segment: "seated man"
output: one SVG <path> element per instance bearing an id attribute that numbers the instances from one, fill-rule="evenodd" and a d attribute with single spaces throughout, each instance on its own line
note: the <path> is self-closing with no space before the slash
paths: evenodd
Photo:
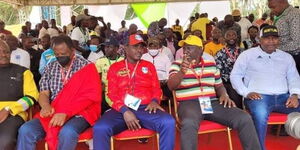
<path id="1" fill-rule="evenodd" d="M 158 78 L 160 82 L 161 88 L 163 91 L 163 95 L 168 97 L 169 99 L 172 95 L 171 94 L 171 92 L 168 88 L 166 82 L 168 78 L 168 72 L 171 65 L 171 61 L 169 60 L 167 55 L 159 52 L 160 40 L 155 36 L 148 39 L 148 53 L 143 54 L 142 58 L 141 59 L 148 61 L 154 64 L 158 77 Z"/>
<path id="2" fill-rule="evenodd" d="M 171 66 L 168 84 L 169 90 L 175 90 L 176 96 L 179 103 L 178 115 L 181 121 L 181 150 L 196 150 L 198 143 L 198 133 L 199 125 L 202 119 L 213 121 L 237 130 L 244 150 L 260 150 L 259 142 L 255 130 L 254 125 L 249 115 L 236 107 L 234 102 L 229 97 L 222 83 L 219 70 L 217 68 L 213 57 L 206 53 L 203 53 L 202 42 L 198 36 L 190 35 L 187 39 L 179 42 L 179 46 L 183 46 L 184 54 L 183 60 L 176 60 Z"/>
<path id="3" fill-rule="evenodd" d="M 279 42 L 278 29 L 274 26 L 267 26 L 262 29 L 260 36 L 260 42 L 261 46 L 253 48 L 243 52 L 238 58 L 231 73 L 230 79 L 234 89 L 241 95 L 246 98 L 245 103 L 249 110 L 253 119 L 260 142 L 261 148 L 265 150 L 265 139 L 267 128 L 267 123 L 269 114 L 274 111 L 283 113 L 300 112 L 299 102 L 300 86 L 300 78 L 296 68 L 295 61 L 291 55 L 281 50 L 277 49 Z"/>
<path id="4" fill-rule="evenodd" d="M 57 60 L 52 62 L 46 66 L 45 70 L 40 82 L 40 90 L 39 103 L 41 107 L 41 111 L 36 115 L 34 119 L 26 123 L 19 129 L 18 142 L 17 146 L 18 150 L 34 150 L 37 141 L 45 137 L 50 150 L 75 150 L 77 143 L 79 134 L 86 130 L 88 127 L 92 126 L 99 117 L 100 113 L 101 93 L 101 89 L 100 78 L 94 64 L 90 63 L 81 56 L 75 55 L 75 49 L 70 38 L 64 35 L 61 35 L 54 38 L 52 42 L 52 46 Z"/>
<path id="5" fill-rule="evenodd" d="M 154 130 L 159 133 L 159 142 L 161 150 L 174 150 L 175 132 L 175 120 L 158 105 L 162 95 L 155 67 L 148 61 L 141 60 L 142 53 L 144 49 L 145 44 L 140 35 L 134 34 L 129 37 L 128 43 L 125 45 L 126 59 L 115 63 L 111 66 L 108 72 L 108 97 L 113 101 L 112 109 L 105 113 L 104 114 L 94 127 L 94 150 L 110 150 L 110 137 L 119 133 L 127 129 L 132 130 L 137 130 L 143 128 Z"/>
<path id="6" fill-rule="evenodd" d="M 107 73 L 111 65 L 124 59 L 124 57 L 120 56 L 118 53 L 119 46 L 119 42 L 114 37 L 110 37 L 112 38 L 108 39 L 103 43 L 102 43 L 104 46 L 105 56 L 101 58 L 96 61 L 96 66 L 99 74 L 100 74 L 103 85 L 104 86 L 102 86 L 104 90 L 101 90 L 104 92 L 103 97 L 105 101 L 102 101 L 101 110 L 102 110 L 101 114 L 103 114 L 108 108 L 109 110 L 112 105 L 112 102 L 108 96 L 107 97 L 108 90 L 107 83 L 108 85 L 107 77 Z"/>
<path id="7" fill-rule="evenodd" d="M 38 96 L 38 91 L 34 82 L 32 73 L 27 68 L 14 64 L 10 63 L 10 56 L 12 52 L 6 42 L 0 40 L 0 84 L 1 82 L 0 91 L 0 141 L 0 150 L 14 150 L 16 145 L 18 129 L 27 119 L 27 115 L 26 111 L 29 107 L 33 105 Z"/>

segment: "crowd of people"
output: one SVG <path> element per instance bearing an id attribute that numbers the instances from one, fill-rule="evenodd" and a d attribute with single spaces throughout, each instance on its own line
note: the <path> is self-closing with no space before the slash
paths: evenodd
<path id="1" fill-rule="evenodd" d="M 44 20 L 33 29 L 29 20 L 25 23 L 18 37 L 14 36 L 11 31 L 5 30 L 5 22 L 0 21 L 0 140 L 0 149 L 11 150 L 34 150 L 39 139 L 45 139 L 48 144 L 50 150 L 75 150 L 80 133 L 89 128 L 93 127 L 93 141 L 89 148 L 97 150 L 110 150 L 110 137 L 126 130 L 138 130 L 142 128 L 158 131 L 160 150 L 174 150 L 176 133 L 175 128 L 175 120 L 161 105 L 163 97 L 171 98 L 176 97 L 179 105 L 178 112 L 180 123 L 180 146 L 182 150 L 195 150 L 198 146 L 198 135 L 199 124 L 203 119 L 213 121 L 237 130 L 243 150 L 266 150 L 265 139 L 267 132 L 267 123 L 269 114 L 273 111 L 288 114 L 292 112 L 300 112 L 299 102 L 300 94 L 300 10 L 290 5 L 287 0 L 268 0 L 268 5 L 271 10 L 269 15 L 265 13 L 257 21 L 252 14 L 246 17 L 242 17 L 240 10 L 236 9 L 219 21 L 217 17 L 209 21 L 207 12 L 202 14 L 197 13 L 190 18 L 190 24 L 185 31 L 180 24 L 180 19 L 176 20 L 174 25 L 167 27 L 167 19 L 163 18 L 150 24 L 146 32 L 140 31 L 136 24 L 132 24 L 127 28 L 126 21 L 122 21 L 119 31 L 112 30 L 110 22 L 105 22 L 103 18 L 90 15 L 87 8 L 82 14 L 71 17 L 71 23 L 61 29 L 57 27 L 55 18 L 48 21 Z M 39 109 L 32 119 L 28 120 L 27 110 L 34 105 L 38 105 Z M 249 113 L 244 111 L 245 106 Z"/>

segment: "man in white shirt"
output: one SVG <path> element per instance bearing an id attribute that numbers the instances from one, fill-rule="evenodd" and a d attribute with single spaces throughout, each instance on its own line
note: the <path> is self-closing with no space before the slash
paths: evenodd
<path id="1" fill-rule="evenodd" d="M 49 34 L 51 38 L 57 36 L 62 32 L 61 29 L 59 29 L 56 25 L 56 20 L 55 19 L 51 19 L 50 21 L 51 27 L 47 29 Z"/>
<path id="2" fill-rule="evenodd" d="M 160 40 L 155 36 L 148 39 L 148 53 L 143 54 L 142 58 L 141 59 L 148 61 L 154 64 L 160 83 L 161 88 L 163 92 L 163 96 L 170 98 L 172 97 L 172 93 L 169 89 L 167 85 L 167 82 L 169 74 L 169 70 L 171 66 L 171 62 L 167 55 L 164 53 L 160 53 L 159 46 L 160 48 Z"/>
<path id="3" fill-rule="evenodd" d="M 76 16 L 72 15 L 71 19 L 71 23 L 67 25 L 67 33 L 65 33 L 69 36 L 70 36 L 72 31 L 75 27 L 76 19 L 75 21 Z"/>
<path id="4" fill-rule="evenodd" d="M 121 27 L 118 31 L 118 33 L 124 32 L 128 30 L 128 28 L 126 26 L 126 22 L 127 21 L 123 20 L 121 22 Z"/>
<path id="5" fill-rule="evenodd" d="M 30 56 L 28 52 L 20 48 L 18 48 L 18 40 L 15 36 L 11 35 L 7 35 L 5 40 L 6 42 L 9 46 L 11 50 L 12 51 L 11 56 L 10 62 L 25 67 L 29 69 L 30 67 Z"/>
<path id="6" fill-rule="evenodd" d="M 248 28 L 253 25 L 251 23 L 247 18 L 241 17 L 241 14 L 239 10 L 237 9 L 236 9 L 232 11 L 232 15 L 235 22 L 240 25 L 241 29 L 241 41 L 243 41 L 248 38 Z"/>
<path id="7" fill-rule="evenodd" d="M 49 34 L 48 31 L 49 26 L 47 21 L 46 20 L 42 20 L 42 27 L 39 32 L 38 38 L 40 39 L 46 35 L 47 34 Z"/>
<path id="8" fill-rule="evenodd" d="M 296 68 L 295 61 L 291 55 L 281 50 L 277 49 L 279 45 L 279 37 L 277 28 L 274 26 L 266 26 L 261 30 L 260 37 L 260 46 L 252 48 L 240 54 L 235 64 L 230 76 L 230 80 L 235 90 L 245 98 L 245 103 L 250 111 L 259 139 L 262 150 L 266 150 L 265 143 L 265 138 L 267 130 L 267 123 L 269 114 L 273 111 L 283 113 L 300 112 L 299 102 L 300 88 L 300 78 Z"/>
<path id="9" fill-rule="evenodd" d="M 89 48 L 88 44 L 89 38 L 90 40 L 89 33 L 87 27 L 89 26 L 89 22 L 88 21 L 91 17 L 92 16 L 87 16 L 83 14 L 81 14 L 77 16 L 75 20 L 76 20 L 76 26 L 73 30 L 71 34 L 71 38 L 73 42 L 74 46 L 77 51 L 76 52 L 77 54 L 81 54 L 86 58 L 88 57 L 89 53 L 86 52 L 89 52 Z M 85 56 L 83 55 L 87 54 L 87 56 Z"/>
<path id="10" fill-rule="evenodd" d="M 160 43 L 160 40 L 156 37 L 155 36 L 148 39 L 148 53 L 143 54 L 143 55 L 141 59 L 148 61 L 154 64 L 155 67 L 158 75 L 158 79 L 161 81 L 169 79 L 168 78 L 168 72 L 171 65 L 171 61 L 169 60 L 167 55 L 163 53 L 160 53 L 159 47 Z"/>

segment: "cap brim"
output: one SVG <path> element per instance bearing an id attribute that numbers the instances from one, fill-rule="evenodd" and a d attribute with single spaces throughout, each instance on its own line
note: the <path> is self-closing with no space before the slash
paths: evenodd
<path id="1" fill-rule="evenodd" d="M 262 38 L 271 36 L 278 37 L 279 37 L 278 33 L 268 33 L 266 34 L 261 36 Z"/>
<path id="2" fill-rule="evenodd" d="M 130 43 L 129 45 L 133 46 L 141 43 L 142 44 L 145 46 L 146 46 L 146 43 L 143 41 L 138 41 L 134 43 Z"/>
<path id="3" fill-rule="evenodd" d="M 182 40 L 178 42 L 178 46 L 183 47 L 183 46 L 185 42 L 186 41 Z"/>

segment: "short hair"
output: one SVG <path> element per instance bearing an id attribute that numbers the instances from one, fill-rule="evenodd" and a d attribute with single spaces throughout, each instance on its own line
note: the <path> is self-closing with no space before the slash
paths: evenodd
<path id="1" fill-rule="evenodd" d="M 253 25 L 248 28 L 248 34 L 250 30 L 251 29 L 253 28 L 256 29 L 258 32 L 259 30 L 260 29 L 256 26 Z"/>
<path id="2" fill-rule="evenodd" d="M 51 44 L 52 49 L 53 48 L 57 45 L 63 44 L 64 42 L 67 46 L 67 47 L 71 49 L 75 47 L 74 46 L 72 41 L 70 37 L 65 35 L 58 35 L 60 36 L 53 37 Z"/>

